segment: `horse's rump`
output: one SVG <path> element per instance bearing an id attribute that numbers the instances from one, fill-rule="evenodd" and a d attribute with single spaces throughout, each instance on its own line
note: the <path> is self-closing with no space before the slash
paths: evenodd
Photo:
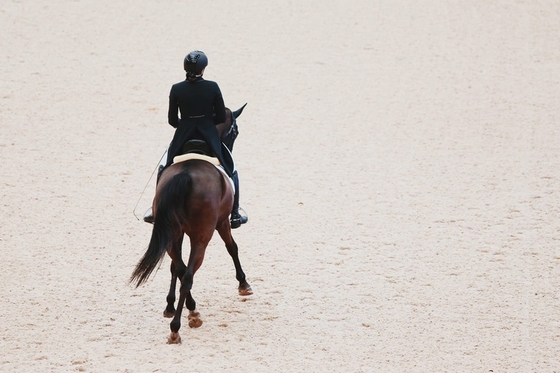
<path id="1" fill-rule="evenodd" d="M 158 210 L 163 202 L 159 196 L 165 194 L 169 201 L 164 202 L 171 207 L 169 208 L 182 209 L 189 215 L 182 220 L 192 222 L 191 216 L 200 216 L 204 215 L 205 219 L 221 221 L 229 216 L 233 202 L 233 194 L 234 188 L 232 182 L 222 170 L 206 160 L 192 159 L 178 163 L 175 163 L 163 171 L 158 184 L 154 201 L 154 216 L 157 217 L 159 213 Z M 186 174 L 190 175 L 192 186 L 189 190 L 189 195 L 185 194 L 185 190 L 181 191 L 182 185 L 174 181 L 177 175 Z M 175 193 L 179 194 L 183 193 L 183 196 L 172 197 Z M 170 194 L 171 186 L 167 185 L 171 183 L 176 189 L 172 189 Z"/>

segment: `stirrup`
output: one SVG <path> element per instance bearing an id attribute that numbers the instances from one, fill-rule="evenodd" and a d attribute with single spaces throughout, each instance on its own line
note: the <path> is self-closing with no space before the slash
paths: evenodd
<path id="1" fill-rule="evenodd" d="M 248 218 L 244 210 L 240 208 L 239 210 L 243 211 L 243 215 L 242 215 L 238 212 L 234 212 L 231 214 L 230 221 L 231 228 L 234 229 L 238 228 L 243 224 L 247 223 L 248 222 Z"/>
<path id="2" fill-rule="evenodd" d="M 151 206 L 145 213 L 143 219 L 146 223 L 154 224 L 154 218 Z"/>

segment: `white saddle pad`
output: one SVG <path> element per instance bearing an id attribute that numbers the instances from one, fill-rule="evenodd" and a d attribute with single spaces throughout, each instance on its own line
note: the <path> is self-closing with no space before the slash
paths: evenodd
<path id="1" fill-rule="evenodd" d="M 217 158 L 204 155 L 195 153 L 188 153 L 186 154 L 177 156 L 173 158 L 173 164 L 178 163 L 194 159 L 206 161 L 212 164 L 220 171 L 224 174 L 229 181 L 235 194 L 235 185 L 233 181 L 227 174 L 223 168 L 220 164 L 219 160 Z"/>

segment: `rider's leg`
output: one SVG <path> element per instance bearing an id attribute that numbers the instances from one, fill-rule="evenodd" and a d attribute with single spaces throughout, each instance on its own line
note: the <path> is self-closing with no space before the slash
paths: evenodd
<path id="1" fill-rule="evenodd" d="M 156 181 L 156 185 L 158 184 L 159 180 L 164 169 L 165 169 L 168 162 L 168 151 L 166 151 L 163 156 L 158 167 Z M 154 220 L 153 212 L 150 207 L 149 213 L 142 219 L 146 222 L 153 224 Z"/>
<path id="2" fill-rule="evenodd" d="M 233 204 L 232 213 L 238 213 L 239 207 L 239 182 L 238 173 L 236 170 L 233 174 L 233 180 L 235 189 L 234 200 Z"/>
<path id="3" fill-rule="evenodd" d="M 215 156 L 220 162 L 224 170 L 229 177 L 233 179 L 235 168 L 232 155 L 218 137 L 210 137 L 205 140 L 210 147 Z"/>
<path id="4" fill-rule="evenodd" d="M 235 190 L 233 206 L 230 220 L 231 228 L 235 229 L 244 224 L 248 222 L 248 217 L 239 214 L 239 182 L 238 175 L 237 171 L 234 171 L 232 179 L 233 179 Z"/>

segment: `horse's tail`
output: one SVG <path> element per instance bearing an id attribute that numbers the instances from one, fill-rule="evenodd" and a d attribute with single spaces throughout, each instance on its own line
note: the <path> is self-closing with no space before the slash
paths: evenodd
<path id="1" fill-rule="evenodd" d="M 137 265 L 130 278 L 130 282 L 136 282 L 136 288 L 146 281 L 154 270 L 161 262 L 165 254 L 169 247 L 177 237 L 182 237 L 183 233 L 182 228 L 182 223 L 186 221 L 185 206 L 186 208 L 186 201 L 189 196 L 192 189 L 192 179 L 190 174 L 186 168 L 182 172 L 171 178 L 161 190 L 156 201 L 157 208 L 150 242 L 146 252 Z"/>

